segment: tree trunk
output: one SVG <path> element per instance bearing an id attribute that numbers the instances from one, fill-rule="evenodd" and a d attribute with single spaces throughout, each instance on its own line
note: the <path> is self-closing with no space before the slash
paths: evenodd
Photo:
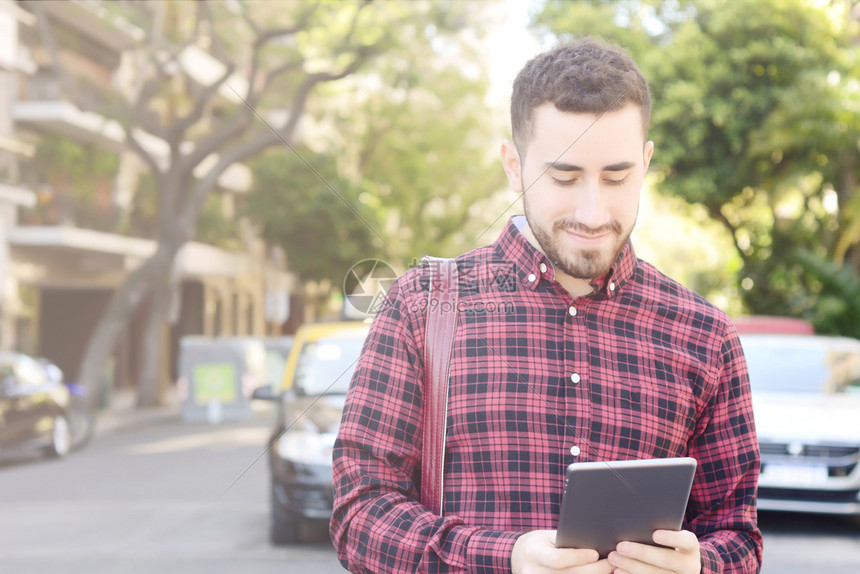
<path id="1" fill-rule="evenodd" d="M 837 189 L 838 203 L 842 212 L 840 216 L 840 224 L 850 229 L 860 217 L 860 211 L 844 216 L 846 210 L 854 204 L 854 200 L 858 187 L 857 168 L 858 154 L 854 149 L 846 152 L 842 164 L 841 178 Z M 838 263 L 842 263 L 848 266 L 856 273 L 860 273 L 860 245 L 856 241 L 851 244 L 837 247 L 836 259 Z"/>
<path id="2" fill-rule="evenodd" d="M 151 407 L 158 406 L 161 402 L 161 373 L 164 328 L 170 297 L 169 277 L 165 277 L 156 282 L 151 294 L 149 310 L 147 316 L 143 339 L 141 343 L 141 359 L 137 382 L 138 386 L 137 407 Z"/>
<path id="3" fill-rule="evenodd" d="M 160 243 L 155 253 L 130 274 L 120 287 L 115 291 L 104 313 L 100 318 L 95 331 L 89 341 L 78 372 L 77 382 L 86 388 L 91 408 L 97 408 L 104 391 L 103 369 L 108 359 L 114 351 L 123 329 L 140 303 L 151 290 L 153 285 L 170 269 L 179 247 Z"/>

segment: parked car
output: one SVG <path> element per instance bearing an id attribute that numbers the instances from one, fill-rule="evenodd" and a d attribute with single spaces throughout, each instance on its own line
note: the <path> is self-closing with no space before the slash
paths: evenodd
<path id="1" fill-rule="evenodd" d="M 841 337 L 790 334 L 740 333 L 749 370 L 755 417 L 760 446 L 762 466 L 758 494 L 758 509 L 767 510 L 860 515 L 860 340 Z"/>
<path id="2" fill-rule="evenodd" d="M 30 450 L 41 450 L 46 456 L 63 457 L 71 450 L 72 440 L 67 410 L 70 403 L 70 392 L 61 381 L 53 380 L 39 362 L 24 354 L 13 352 L 0 352 L 0 452 L 7 454 Z"/>
<path id="3" fill-rule="evenodd" d="M 51 381 L 64 384 L 70 394 L 69 403 L 66 408 L 66 417 L 68 421 L 70 430 L 71 450 L 78 450 L 83 448 L 89 443 L 93 436 L 95 427 L 95 417 L 88 390 L 85 386 L 66 380 L 64 373 L 57 365 L 43 357 L 36 359 L 42 367 Z"/>
<path id="4" fill-rule="evenodd" d="M 275 393 L 268 384 L 255 390 L 253 396 L 257 399 L 277 401 L 278 407 L 276 421 L 269 441 L 270 495 L 270 539 L 273 544 L 287 544 L 297 542 L 312 528 L 328 522 L 332 512 L 332 449 L 340 422 L 347 390 L 369 327 L 366 322 L 334 322 L 303 325 L 297 332 L 285 366 L 281 393 Z"/>

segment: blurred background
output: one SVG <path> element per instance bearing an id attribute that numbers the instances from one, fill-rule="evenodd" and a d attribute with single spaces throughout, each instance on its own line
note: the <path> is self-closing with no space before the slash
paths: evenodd
<path id="1" fill-rule="evenodd" d="M 344 1 L 0 1 L 0 350 L 47 359 L 75 384 L 92 412 L 109 412 L 123 399 L 132 410 L 160 408 L 188 398 L 188 368 L 182 354 L 198 352 L 199 341 L 228 340 L 242 361 L 254 362 L 246 340 L 286 346 L 302 324 L 343 317 L 344 290 L 355 263 L 378 259 L 400 274 L 428 254 L 449 257 L 491 242 L 522 203 L 508 187 L 498 158 L 501 139 L 509 138 L 509 93 L 514 76 L 528 59 L 556 42 L 584 34 L 601 35 L 627 48 L 651 84 L 654 106 L 650 136 L 656 146 L 634 238 L 638 255 L 735 316 L 764 315 L 802 319 L 818 333 L 860 338 L 860 2 L 853 0 L 626 0 L 605 1 L 507 0 Z M 199 416 L 211 422 L 225 416 L 210 409 Z M 245 395 L 255 381 L 242 381 Z"/>
<path id="2" fill-rule="evenodd" d="M 860 11 L 855 0 L 794 0 L 554 2 L 431 1 L 427 2 L 4 2 L 0 12 L 0 347 L 49 358 L 106 402 L 112 388 L 136 388 L 140 405 L 158 404 L 165 389 L 178 378 L 178 345 L 183 336 L 267 336 L 293 333 L 299 324 L 340 311 L 344 278 L 353 263 L 372 257 L 385 261 L 401 272 L 427 253 L 448 257 L 489 242 L 521 204 L 507 186 L 498 159 L 499 141 L 509 136 L 507 108 L 511 81 L 525 60 L 557 41 L 585 33 L 604 36 L 628 48 L 653 86 L 655 154 L 635 240 L 639 254 L 732 314 L 776 314 L 808 319 L 819 332 L 860 336 L 860 83 Z"/>

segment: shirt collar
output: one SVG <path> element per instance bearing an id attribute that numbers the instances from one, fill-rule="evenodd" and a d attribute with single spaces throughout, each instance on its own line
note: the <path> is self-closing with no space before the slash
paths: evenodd
<path id="1" fill-rule="evenodd" d="M 618 294 L 623 287 L 630 279 L 633 275 L 636 269 L 638 261 L 631 240 L 630 242 L 629 238 L 610 270 L 604 275 L 595 279 L 590 282 L 596 293 L 601 293 L 610 298 Z"/>
<path id="2" fill-rule="evenodd" d="M 526 223 L 524 215 L 516 215 L 511 218 L 500 236 L 493 245 L 497 253 L 514 264 L 514 270 L 523 286 L 534 291 L 541 281 L 554 281 L 554 267 L 544 254 L 537 250 L 525 237 L 521 232 Z M 631 242 L 628 240 L 609 272 L 591 281 L 596 293 L 601 293 L 608 297 L 614 297 L 633 275 L 637 266 L 637 259 Z"/>

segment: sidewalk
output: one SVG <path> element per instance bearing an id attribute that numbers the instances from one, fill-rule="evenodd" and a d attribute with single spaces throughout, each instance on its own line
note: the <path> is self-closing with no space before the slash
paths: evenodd
<path id="1" fill-rule="evenodd" d="M 158 407 L 136 408 L 136 389 L 120 389 L 113 392 L 109 406 L 97 412 L 94 437 L 102 436 L 123 428 L 178 421 L 180 417 L 180 406 L 178 400 L 173 392 L 166 398 L 165 404 Z"/>
<path id="2" fill-rule="evenodd" d="M 164 404 L 158 407 L 136 408 L 136 391 L 132 389 L 122 389 L 114 392 L 111 397 L 111 404 L 97 413 L 94 434 L 94 438 L 112 433 L 122 429 L 179 422 L 181 418 L 181 404 L 175 392 L 171 392 L 166 395 Z M 263 401 L 251 401 L 252 417 L 272 417 L 275 406 Z"/>

